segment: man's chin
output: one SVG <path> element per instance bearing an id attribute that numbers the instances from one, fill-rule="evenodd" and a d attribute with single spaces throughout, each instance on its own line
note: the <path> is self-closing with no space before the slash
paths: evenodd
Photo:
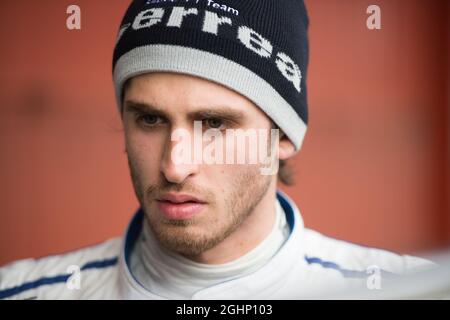
<path id="1" fill-rule="evenodd" d="M 176 241 L 184 241 L 191 242 L 196 240 L 194 239 L 201 239 L 206 238 L 210 231 L 210 225 L 208 229 L 208 223 L 199 218 L 195 218 L 180 220 L 167 219 L 167 218 L 159 216 L 158 219 L 154 219 L 150 220 L 150 226 L 152 231 L 158 238 L 163 239 L 174 238 L 179 240 Z"/>
<path id="2" fill-rule="evenodd" d="M 218 244 L 221 240 L 209 238 L 208 233 L 209 229 L 202 226 L 191 224 L 192 225 L 184 224 L 188 221 L 171 221 L 168 223 L 164 223 L 153 228 L 155 236 L 160 244 L 168 250 L 187 256 L 193 256 L 198 255 Z"/>
<path id="3" fill-rule="evenodd" d="M 201 225 L 201 223 L 198 218 L 185 219 L 181 220 L 177 219 L 172 219 L 162 218 L 161 222 L 160 223 L 161 227 L 165 227 L 168 228 L 172 227 L 178 229 L 183 229 L 185 233 L 186 232 L 195 228 L 196 229 L 201 229 L 200 223 Z"/>

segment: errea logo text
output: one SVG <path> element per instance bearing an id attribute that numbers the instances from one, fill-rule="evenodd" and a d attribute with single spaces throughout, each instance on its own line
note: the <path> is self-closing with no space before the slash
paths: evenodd
<path id="1" fill-rule="evenodd" d="M 231 17 L 221 16 L 214 12 L 197 8 L 187 8 L 179 6 L 173 6 L 165 26 L 169 28 L 181 28 L 185 19 L 199 18 L 199 11 L 204 11 L 201 27 L 201 31 L 212 34 L 216 36 L 220 36 L 220 31 L 227 25 L 236 28 L 236 39 L 244 46 L 262 58 L 272 60 L 284 78 L 291 83 L 299 94 L 301 90 L 302 73 L 299 67 L 289 55 L 282 51 L 274 52 L 275 51 L 271 41 L 248 26 L 242 25 L 235 26 L 234 21 Z M 117 42 L 119 41 L 122 34 L 130 27 L 134 30 L 140 30 L 162 24 L 163 18 L 171 8 L 154 7 L 142 11 L 137 14 L 133 22 L 129 25 L 124 25 L 120 30 Z"/>

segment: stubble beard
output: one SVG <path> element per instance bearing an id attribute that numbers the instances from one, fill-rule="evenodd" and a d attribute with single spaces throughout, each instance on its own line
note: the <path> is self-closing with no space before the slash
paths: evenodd
<path id="1" fill-rule="evenodd" d="M 186 183 L 180 184 L 175 184 L 168 182 L 162 176 L 159 183 L 147 187 L 142 185 L 138 167 L 134 161 L 128 155 L 128 162 L 132 181 L 137 198 L 145 214 L 145 219 L 160 245 L 171 251 L 187 257 L 196 256 L 214 247 L 223 241 L 241 226 L 254 210 L 266 194 L 270 186 L 271 180 L 270 176 L 261 175 L 259 167 L 250 165 L 246 171 L 235 174 L 228 190 L 224 190 L 222 199 L 217 199 L 218 196 L 207 190 Z M 185 220 L 167 220 L 152 214 L 151 206 L 155 207 L 157 196 L 168 191 L 189 193 L 201 197 L 207 201 L 207 212 L 202 212 L 201 217 Z M 216 208 L 219 203 L 223 203 L 223 208 Z M 216 215 L 219 211 L 223 216 Z"/>

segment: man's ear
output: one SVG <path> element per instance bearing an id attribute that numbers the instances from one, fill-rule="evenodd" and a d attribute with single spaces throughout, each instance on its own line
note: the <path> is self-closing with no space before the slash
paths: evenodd
<path id="1" fill-rule="evenodd" d="M 291 141 L 282 131 L 280 131 L 279 148 L 279 159 L 282 160 L 287 160 L 287 159 L 292 157 L 296 152 L 294 144 Z"/>

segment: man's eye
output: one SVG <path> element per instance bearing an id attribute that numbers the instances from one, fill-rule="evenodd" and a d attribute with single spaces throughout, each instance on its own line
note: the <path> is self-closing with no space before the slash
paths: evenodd
<path id="1" fill-rule="evenodd" d="M 137 118 L 137 122 L 144 124 L 142 125 L 153 126 L 159 123 L 160 119 L 158 116 L 148 114 L 146 115 L 142 115 Z"/>
<path id="2" fill-rule="evenodd" d="M 209 128 L 216 129 L 223 129 L 225 125 L 223 120 L 222 119 L 214 118 L 209 118 L 211 119 L 206 119 L 206 123 Z"/>

